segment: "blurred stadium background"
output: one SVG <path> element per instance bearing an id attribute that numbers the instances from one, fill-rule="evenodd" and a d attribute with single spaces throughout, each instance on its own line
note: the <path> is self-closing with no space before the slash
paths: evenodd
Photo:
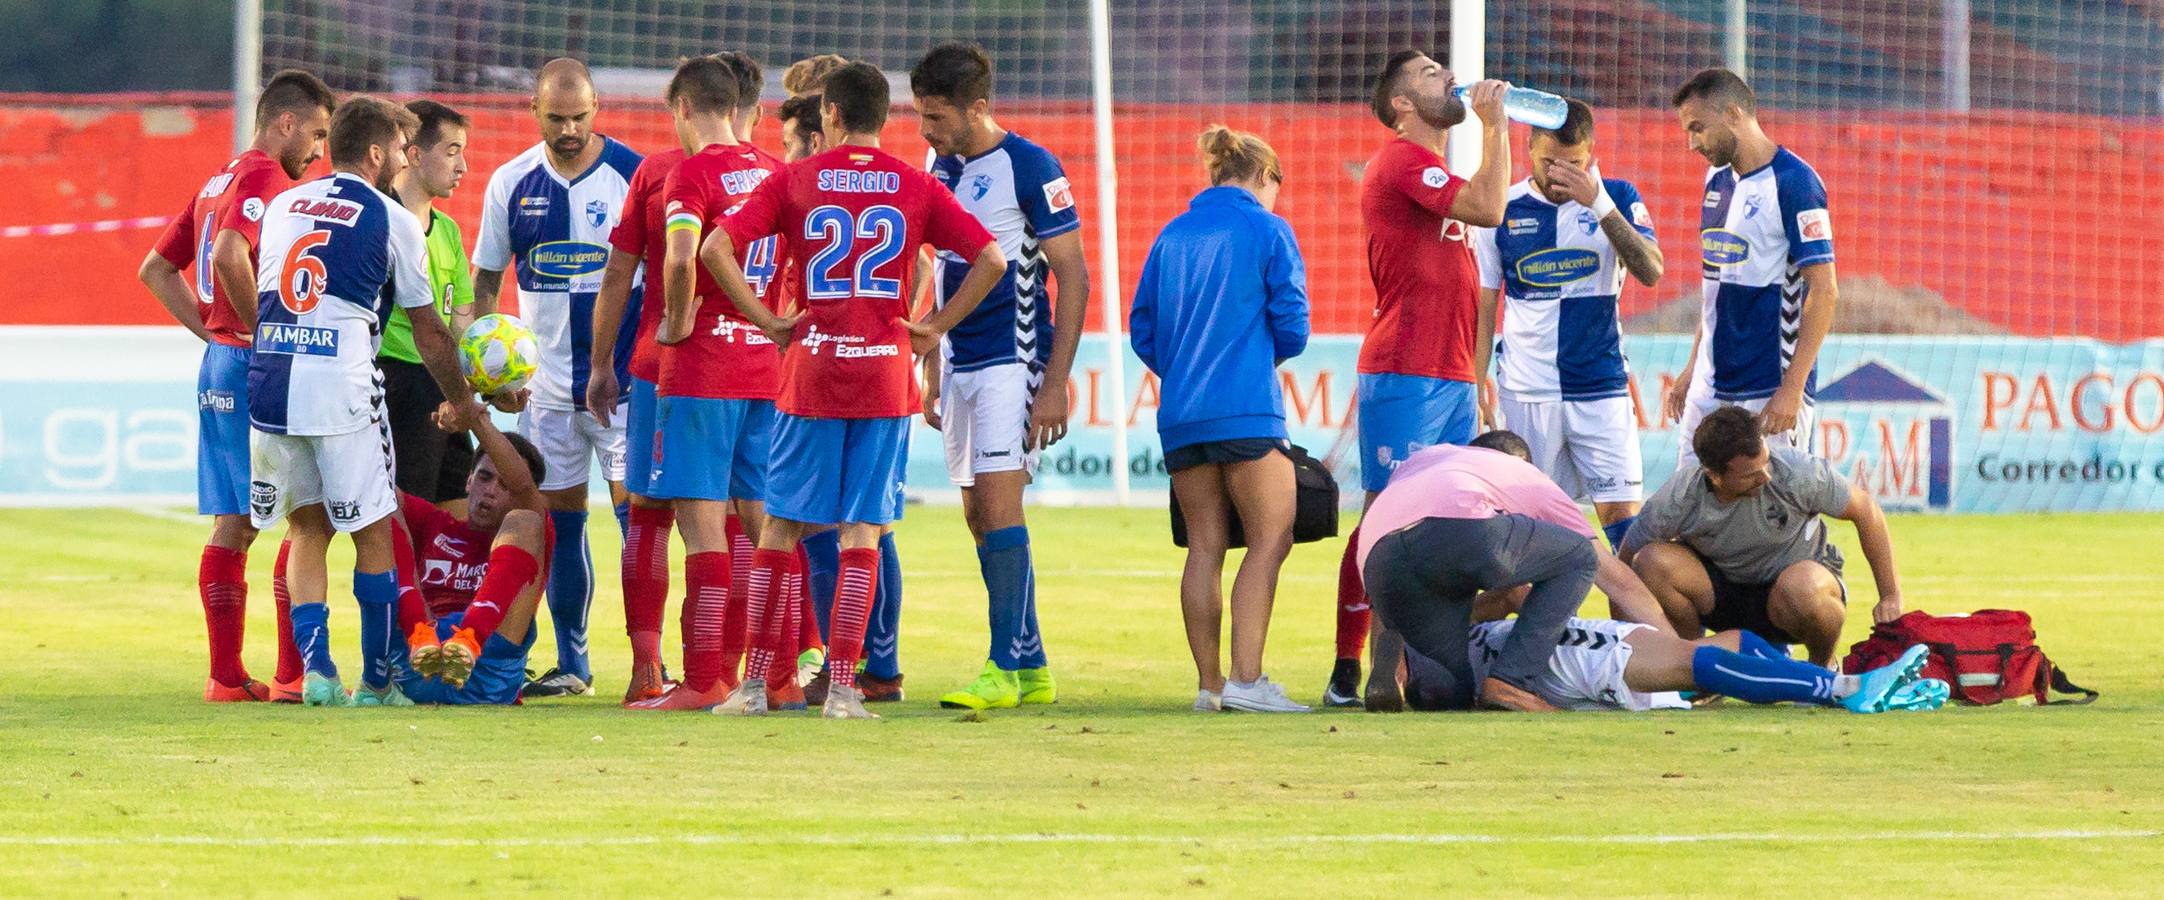
<path id="1" fill-rule="evenodd" d="M 1361 166 L 1388 135 L 1365 109 L 1373 70 L 1393 48 L 1424 47 L 1453 67 L 1585 99 L 1596 107 L 1603 174 L 1636 181 L 1656 215 L 1670 272 L 1658 289 L 1626 288 L 1623 301 L 1651 485 L 1666 476 L 1677 436 L 1651 412 L 1687 350 L 1697 315 L 1696 219 L 1704 162 L 1688 151 L 1666 99 L 1693 70 L 1724 64 L 1748 73 L 1769 133 L 1815 165 L 1830 190 L 1842 289 L 1839 319 L 1821 362 L 1822 450 L 1898 509 L 1962 511 L 2164 508 L 2164 205 L 2164 3 L 2157 0 L 1615 0 L 1537 0 L 1469 6 L 1406 0 L 1226 0 L 1110 4 L 1111 156 L 1095 143 L 1090 4 L 1076 0 L 894 0 L 885 3 L 458 0 L 262 0 L 258 3 L 87 4 L 59 11 L 0 7 L 0 24 L 89 38 L 45 40 L 0 80 L 0 164 L 16 197 L 0 221 L 0 275 L 15 289 L 0 309 L 1 505 L 186 499 L 191 488 L 195 349 L 133 278 L 157 229 L 232 151 L 234 51 L 253 80 L 285 65 L 313 69 L 339 89 L 444 99 L 475 117 L 470 176 L 449 209 L 473 235 L 486 174 L 535 139 L 525 105 L 532 67 L 554 54 L 577 55 L 595 66 L 604 97 L 599 129 L 647 152 L 674 139 L 658 93 L 680 55 L 741 48 L 767 63 L 772 101 L 788 61 L 822 51 L 869 59 L 899 79 L 927 47 L 950 38 L 977 40 L 997 59 L 996 116 L 1059 154 L 1074 179 L 1099 294 L 1077 376 L 1076 434 L 1049 459 L 1041 499 L 1095 500 L 1162 493 L 1150 416 L 1156 384 L 1130 359 L 1120 372 L 1104 312 L 1124 300 L 1155 232 L 1203 185 L 1192 136 L 1213 121 L 1261 133 L 1289 166 L 1281 212 L 1293 223 L 1308 261 L 1317 344 L 1284 375 L 1298 440 L 1345 466 L 1353 355 L 1372 306 L 1356 200 Z M 905 159 L 924 153 L 902 89 L 886 138 Z M 911 480 L 946 498 L 934 441 L 922 440 Z M 1107 248 L 1097 223 L 1115 170 L 1117 247 Z M 1106 305 L 1108 248 L 1124 278 Z M 779 145 L 770 120 L 757 139 Z"/>

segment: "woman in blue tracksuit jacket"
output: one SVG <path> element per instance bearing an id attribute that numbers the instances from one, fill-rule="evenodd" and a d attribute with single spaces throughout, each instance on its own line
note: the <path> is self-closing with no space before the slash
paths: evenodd
<path id="1" fill-rule="evenodd" d="M 1203 191 L 1159 235 L 1142 270 L 1129 318 L 1133 349 L 1161 382 L 1157 425 L 1176 499 L 1187 524 L 1189 547 L 1181 588 L 1183 620 L 1198 673 L 1197 710 L 1307 711 L 1262 674 L 1262 657 L 1280 568 L 1291 546 L 1296 494 L 1277 365 L 1305 350 L 1310 328 L 1304 265 L 1289 223 L 1272 213 L 1283 173 L 1274 151 L 1256 136 L 1213 125 L 1198 141 L 1213 186 Z M 1234 510 L 1248 545 L 1232 589 L 1231 678 L 1220 671 L 1221 574 Z"/>

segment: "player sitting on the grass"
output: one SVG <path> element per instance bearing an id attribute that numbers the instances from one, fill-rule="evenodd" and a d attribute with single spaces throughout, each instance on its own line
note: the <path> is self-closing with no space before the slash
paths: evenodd
<path id="1" fill-rule="evenodd" d="M 1708 414 L 1691 437 L 1698 462 L 1680 467 L 1649 500 L 1617 551 L 1653 592 L 1679 636 L 1696 637 L 1706 629 L 1746 628 L 1777 644 L 1802 641 L 1814 665 L 1831 665 L 1845 617 L 1846 589 L 1841 580 L 1842 554 L 1828 542 L 1822 515 L 1851 521 L 1881 597 L 1873 610 L 1873 620 L 1882 624 L 1901 617 L 1902 603 L 1885 516 L 1870 494 L 1846 480 L 1827 461 L 1765 439 L 1761 420 L 1742 407 L 1729 406 Z"/>
<path id="2" fill-rule="evenodd" d="M 1920 678 L 1926 648 L 1915 646 L 1894 663 L 1859 675 L 1845 675 L 1795 660 L 1749 631 L 1733 630 L 1696 641 L 1688 641 L 1643 624 L 1573 617 L 1568 620 L 1545 671 L 1531 685 L 1538 696 L 1562 710 L 1638 710 L 1691 708 L 1677 691 L 1710 691 L 1756 703 L 1788 702 L 1843 707 L 1857 713 L 1937 709 L 1947 701 L 1951 690 L 1944 680 Z M 1407 705 L 1418 710 L 1464 709 L 1449 665 L 1407 648 L 1404 692 Z M 1515 628 L 1515 620 L 1506 619 L 1474 625 L 1466 651 L 1475 679 L 1485 678 Z M 1500 610 L 1476 609 L 1476 618 L 1500 615 Z"/>
<path id="3" fill-rule="evenodd" d="M 533 621 L 547 578 L 540 564 L 555 543 L 546 499 L 537 486 L 547 473 L 541 452 L 522 435 L 501 433 L 483 412 L 463 421 L 440 410 L 437 421 L 448 430 L 471 430 L 483 451 L 467 479 L 468 513 L 462 520 L 415 496 L 405 495 L 403 508 L 417 560 L 400 559 L 401 565 L 412 567 L 432 621 L 409 621 L 423 610 L 405 610 L 410 666 L 398 674 L 399 688 L 415 703 L 513 705 L 518 699 L 534 634 Z"/>

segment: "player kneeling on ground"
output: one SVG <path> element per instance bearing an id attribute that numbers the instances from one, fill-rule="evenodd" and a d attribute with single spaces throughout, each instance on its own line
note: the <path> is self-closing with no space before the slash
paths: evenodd
<path id="1" fill-rule="evenodd" d="M 1546 668 L 1531 687 L 1540 698 L 1563 710 L 1638 710 L 1691 708 L 1679 691 L 1708 691 L 1756 703 L 1788 702 L 1841 707 L 1857 713 L 1938 709 L 1949 699 L 1950 687 L 1945 681 L 1919 677 L 1927 654 L 1922 646 L 1913 647 L 1895 663 L 1857 675 L 1845 675 L 1793 659 L 1750 631 L 1734 630 L 1691 642 L 1643 624 L 1575 618 L 1568 619 Z M 1419 710 L 1451 710 L 1459 691 L 1449 665 L 1408 650 L 1404 694 L 1408 707 Z M 1474 625 L 1466 652 L 1474 679 L 1485 679 L 1515 630 L 1516 621 L 1507 619 Z"/>
<path id="2" fill-rule="evenodd" d="M 461 419 L 442 409 L 437 421 L 448 430 L 473 432 L 483 453 L 467 478 L 468 514 L 464 521 L 410 494 L 404 498 L 404 513 L 418 560 L 400 559 L 401 568 L 417 571 L 416 581 L 434 621 L 406 621 L 411 665 L 397 675 L 401 691 L 416 704 L 516 704 L 534 636 L 533 622 L 547 579 L 539 560 L 547 558 L 555 539 L 539 484 L 547 473 L 539 450 L 522 435 L 501 433 L 483 412 Z"/>

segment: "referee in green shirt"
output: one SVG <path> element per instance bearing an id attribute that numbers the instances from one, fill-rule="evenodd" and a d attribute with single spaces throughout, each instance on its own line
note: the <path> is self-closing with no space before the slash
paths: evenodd
<path id="1" fill-rule="evenodd" d="M 393 439 L 397 489 L 432 502 L 459 517 L 466 515 L 465 481 L 474 461 L 471 439 L 466 433 L 448 434 L 434 426 L 432 415 L 444 398 L 424 367 L 414 346 L 407 310 L 395 308 L 385 326 L 377 364 L 382 373 Z M 443 104 L 423 99 L 407 103 L 422 125 L 407 147 L 407 167 L 395 178 L 393 188 L 400 202 L 424 224 L 435 313 L 442 316 L 454 335 L 461 335 L 473 318 L 474 295 L 469 260 L 456 221 L 433 206 L 435 200 L 451 197 L 469 167 L 464 157 L 469 119 Z"/>

